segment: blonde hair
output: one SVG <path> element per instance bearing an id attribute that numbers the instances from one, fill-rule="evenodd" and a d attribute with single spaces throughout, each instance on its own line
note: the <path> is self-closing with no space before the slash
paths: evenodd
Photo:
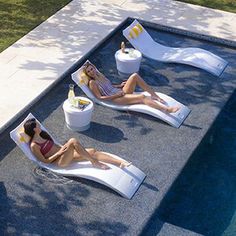
<path id="1" fill-rule="evenodd" d="M 92 77 L 88 75 L 86 69 L 90 66 L 91 66 L 95 69 L 96 73 L 97 76 L 101 78 L 102 78 L 106 77 L 97 69 L 95 65 L 88 61 L 86 61 L 83 66 L 83 71 L 90 79 L 94 79 L 95 78 L 90 78 Z"/>

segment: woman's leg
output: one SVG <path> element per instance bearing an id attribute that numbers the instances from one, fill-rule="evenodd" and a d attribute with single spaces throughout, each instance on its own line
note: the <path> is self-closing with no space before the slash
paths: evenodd
<path id="1" fill-rule="evenodd" d="M 134 92 L 137 85 L 145 91 L 146 91 L 152 95 L 150 96 L 156 97 L 158 98 L 154 91 L 140 76 L 136 73 L 135 73 L 131 75 L 126 82 L 126 83 L 123 88 L 123 91 L 127 94 L 132 94 Z"/>
<path id="2" fill-rule="evenodd" d="M 62 147 L 67 149 L 65 151 L 57 160 L 56 158 L 55 162 L 61 167 L 65 167 L 69 165 L 72 161 L 79 161 L 88 160 L 96 167 L 103 169 L 107 169 L 108 167 L 105 165 L 101 163 L 100 163 L 88 153 L 76 139 L 72 138 Z"/>
<path id="3" fill-rule="evenodd" d="M 146 96 L 142 94 L 126 94 L 122 97 L 120 97 L 113 100 L 115 102 L 118 104 L 126 105 L 137 104 L 144 104 L 159 110 L 169 113 L 173 113 L 177 112 L 180 108 L 176 106 L 169 107 L 152 99 L 152 98 Z"/>
<path id="4" fill-rule="evenodd" d="M 67 166 L 73 161 L 74 157 L 74 149 L 73 145 L 66 143 L 65 146 L 66 144 L 66 149 L 64 153 L 57 159 L 53 162 L 57 164 L 59 164 L 57 165 L 61 167 L 65 167 Z"/>
<path id="5" fill-rule="evenodd" d="M 103 162 L 112 164 L 118 166 L 122 168 L 123 167 L 129 166 L 131 163 L 124 160 L 117 159 L 108 154 L 107 154 L 103 152 L 95 150 L 97 149 L 91 148 L 86 148 L 85 150 L 96 160 L 100 162 L 101 161 Z M 87 159 L 81 156 L 78 156 L 77 158 L 76 156 L 74 160 L 79 161 L 83 161 L 87 160 Z"/>
<path id="6" fill-rule="evenodd" d="M 93 157 L 95 160 L 100 162 L 101 161 L 106 163 L 110 163 L 111 164 L 116 165 L 122 168 L 130 165 L 131 163 L 124 160 L 121 160 L 114 158 L 110 155 L 96 150 L 97 149 L 91 148 L 87 148 L 85 149 L 89 154 L 89 155 Z M 86 161 L 87 159 L 80 155 L 76 154 L 75 153 L 74 160 L 75 161 Z"/>
<path id="7" fill-rule="evenodd" d="M 149 97 L 145 97 L 144 100 L 144 104 L 148 105 L 149 106 L 162 111 L 165 112 L 169 113 L 173 113 L 177 112 L 180 108 L 181 107 L 175 106 L 167 106 L 161 103 L 157 102 Z"/>
<path id="8" fill-rule="evenodd" d="M 132 162 L 128 162 L 124 160 L 120 160 L 115 158 L 110 155 L 103 152 L 97 151 L 94 149 L 92 149 L 93 154 L 92 154 L 98 161 L 102 161 L 103 162 L 108 163 L 121 167 L 121 168 L 126 167 L 132 164 L 130 163 Z"/>
<path id="9" fill-rule="evenodd" d="M 113 99 L 113 100 L 116 104 L 125 105 L 137 104 L 141 104 L 145 103 L 143 101 L 145 97 L 145 95 L 143 94 L 125 94 L 124 96 Z"/>
<path id="10" fill-rule="evenodd" d="M 83 147 L 79 142 L 79 141 L 74 138 L 71 138 L 68 142 L 72 144 L 74 148 L 73 159 L 75 161 L 81 161 L 86 160 L 90 161 L 93 165 L 94 166 L 103 169 L 107 169 L 109 168 L 105 165 L 101 163 Z"/>

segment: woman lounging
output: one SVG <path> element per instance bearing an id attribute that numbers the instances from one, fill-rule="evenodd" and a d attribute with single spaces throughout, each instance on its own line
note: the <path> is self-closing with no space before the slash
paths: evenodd
<path id="1" fill-rule="evenodd" d="M 93 148 L 86 149 L 74 138 L 72 138 L 63 145 L 61 146 L 55 144 L 53 140 L 47 132 L 41 130 L 40 125 L 34 118 L 27 120 L 24 124 L 24 131 L 30 138 L 30 148 L 32 152 L 36 157 L 39 160 L 45 163 L 56 163 L 59 167 L 64 167 L 68 166 L 71 162 L 76 161 L 83 161 L 87 160 L 91 162 L 93 166 L 99 168 L 104 169 L 108 169 L 108 166 L 99 161 L 116 165 L 122 168 L 132 164 L 126 161 L 116 159 L 109 155 L 102 152 L 97 151 Z"/>
<path id="2" fill-rule="evenodd" d="M 102 100 L 111 101 L 117 104 L 121 105 L 140 104 L 144 104 L 159 110 L 169 113 L 173 113 L 177 112 L 180 108 L 176 106 L 166 106 L 164 100 L 160 98 L 146 82 L 136 73 L 132 74 L 127 81 L 123 82 L 119 85 L 112 85 L 110 81 L 101 73 L 99 72 L 93 64 L 87 62 L 84 66 L 84 73 L 90 78 L 89 83 L 89 87 L 93 93 L 98 99 Z M 146 96 L 143 94 L 134 94 L 136 86 L 140 86 L 143 90 L 148 92 L 152 96 Z"/>

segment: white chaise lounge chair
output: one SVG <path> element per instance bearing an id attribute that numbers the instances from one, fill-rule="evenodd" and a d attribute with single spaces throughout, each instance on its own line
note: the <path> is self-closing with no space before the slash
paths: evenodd
<path id="1" fill-rule="evenodd" d="M 131 199 L 143 181 L 146 175 L 140 170 L 133 165 L 123 168 L 122 169 L 116 166 L 110 164 L 106 164 L 111 168 L 107 170 L 105 170 L 94 168 L 89 161 L 81 162 L 75 162 L 64 169 L 54 164 L 47 164 L 37 160 L 31 151 L 29 145 L 29 137 L 25 134 L 23 130 L 23 126 L 24 122 L 30 118 L 34 118 L 34 116 L 30 113 L 21 124 L 18 125 L 15 129 L 10 132 L 10 136 L 14 141 L 21 149 L 27 157 L 38 165 L 42 167 L 64 176 L 70 176 L 79 177 L 91 180 L 102 184 L 112 189 L 117 192 L 121 195 L 126 198 Z M 114 158 L 123 159 L 119 157 L 114 155 L 113 155 Z M 42 129 L 46 130 L 42 125 L 41 126 Z"/>
<path id="2" fill-rule="evenodd" d="M 83 66 L 71 75 L 74 82 L 78 85 L 87 96 L 96 103 L 113 109 L 124 111 L 132 111 L 144 113 L 160 119 L 174 127 L 179 128 L 180 126 L 184 121 L 190 112 L 190 109 L 184 105 L 180 103 L 174 99 L 162 93 L 157 93 L 162 99 L 166 101 L 168 106 L 179 106 L 180 108 L 179 112 L 173 113 L 166 113 L 143 104 L 125 105 L 118 105 L 111 102 L 103 101 L 100 100 L 95 97 L 89 88 L 88 85 L 86 76 L 83 70 Z M 148 96 L 149 94 L 146 92 L 141 92 Z"/>
<path id="3" fill-rule="evenodd" d="M 209 72 L 219 77 L 222 74 L 228 63 L 228 62 L 216 55 L 206 50 L 198 48 L 191 47 L 187 48 L 179 48 L 169 47 L 162 45 L 155 41 L 153 39 L 137 20 L 134 20 L 132 24 L 130 24 L 127 28 L 123 30 L 123 34 L 130 43 L 145 56 L 152 59 L 164 62 L 180 63 L 189 65 L 200 68 Z"/>

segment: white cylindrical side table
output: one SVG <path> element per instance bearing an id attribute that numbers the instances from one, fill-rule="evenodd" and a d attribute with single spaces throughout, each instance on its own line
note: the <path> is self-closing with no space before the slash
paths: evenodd
<path id="1" fill-rule="evenodd" d="M 117 70 L 122 74 L 130 75 L 131 74 L 139 71 L 142 56 L 141 52 L 135 49 L 131 48 L 125 48 L 124 52 L 123 53 L 121 49 L 116 52 L 115 55 Z"/>
<path id="2" fill-rule="evenodd" d="M 91 104 L 87 105 L 84 109 L 77 108 L 73 106 L 69 103 L 68 99 L 64 101 L 63 106 L 63 108 L 65 116 L 65 120 L 68 128 L 75 131 L 82 131 L 86 130 L 90 127 L 91 117 L 92 119 L 92 114 L 94 107 L 93 103 L 90 99 L 83 97 L 76 97 L 76 99 L 80 99 L 91 102 L 89 103 Z"/>

